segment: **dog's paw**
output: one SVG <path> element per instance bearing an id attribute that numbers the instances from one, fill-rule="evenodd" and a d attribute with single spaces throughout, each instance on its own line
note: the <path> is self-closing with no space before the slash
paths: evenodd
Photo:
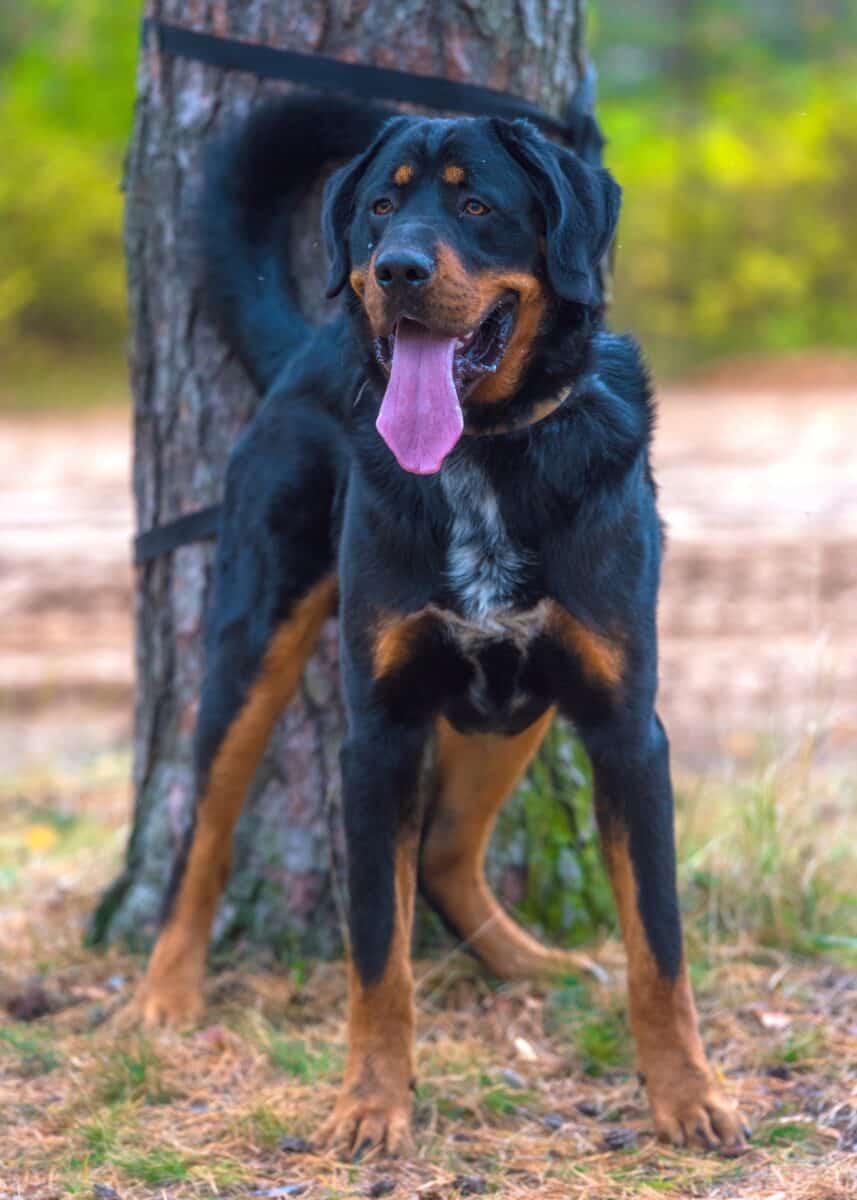
<path id="1" fill-rule="evenodd" d="M 319 1131 L 316 1141 L 319 1147 L 348 1158 L 365 1156 L 370 1154 L 394 1157 L 406 1154 L 412 1147 L 410 1128 L 411 1103 L 409 1095 L 401 1098 L 385 1095 L 382 1091 L 372 1095 L 364 1095 L 346 1088 L 340 1096 L 330 1117 Z"/>
<path id="2" fill-rule="evenodd" d="M 570 976 L 589 975 L 599 983 L 604 984 L 609 983 L 609 975 L 603 967 L 588 955 L 579 951 L 568 951 L 552 950 L 548 952 L 546 976 L 549 980 Z"/>
<path id="3" fill-rule="evenodd" d="M 749 1131 L 736 1107 L 729 1102 L 706 1072 L 688 1072 L 671 1087 L 648 1088 L 656 1135 L 659 1140 L 676 1145 L 716 1150 L 727 1156 L 738 1156 L 746 1151 Z"/>
<path id="4" fill-rule="evenodd" d="M 165 980 L 151 980 L 147 977 L 143 979 L 136 993 L 125 1011 L 125 1021 L 138 1024 L 148 1030 L 189 1028 L 198 1021 L 203 1012 L 204 1004 L 201 988 L 196 982 L 178 978 Z"/>

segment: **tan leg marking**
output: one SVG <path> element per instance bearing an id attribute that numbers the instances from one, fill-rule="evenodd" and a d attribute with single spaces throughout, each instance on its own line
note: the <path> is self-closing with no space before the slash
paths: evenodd
<path id="1" fill-rule="evenodd" d="M 439 790 L 428 817 L 421 853 L 421 876 L 426 892 L 437 903 L 447 920 L 496 976 L 506 979 L 543 977 L 585 969 L 591 965 L 585 956 L 546 948 L 519 927 L 502 909 L 484 878 L 484 858 L 494 823 L 502 804 L 523 775 L 553 720 L 556 711 L 552 709 L 515 737 L 458 733 L 442 718 L 438 723 Z"/>
<path id="2" fill-rule="evenodd" d="M 675 1144 L 696 1144 L 709 1148 L 719 1144 L 733 1153 L 744 1147 L 743 1122 L 714 1081 L 700 1038 L 694 1001 L 685 962 L 676 980 L 663 977 L 651 952 L 639 912 L 633 868 L 625 838 L 621 835 L 605 840 L 604 853 L 617 904 L 628 961 L 629 1016 L 636 1045 L 639 1068 L 647 1087 L 657 1137 Z"/>
<path id="3" fill-rule="evenodd" d="M 325 619 L 335 610 L 336 580 L 331 575 L 315 586 L 299 603 L 271 640 L 258 676 L 217 753 L 209 771 L 205 790 L 198 804 L 196 824 L 187 864 L 171 913 L 155 945 L 144 978 L 134 1000 L 134 1009 L 148 1026 L 188 1024 L 202 1013 L 202 984 L 207 945 L 218 899 L 229 872 L 232 834 L 249 785 L 276 719 L 294 693 L 307 660 Z"/>
<path id="4" fill-rule="evenodd" d="M 596 632 L 573 616 L 557 602 L 551 602 L 547 629 L 554 634 L 580 663 L 586 675 L 592 680 L 611 690 L 615 689 L 621 681 L 624 665 L 624 655 L 622 647 L 616 642 Z"/>
<path id="5" fill-rule="evenodd" d="M 439 610 L 430 605 L 404 617 L 392 617 L 382 616 L 376 629 L 373 650 L 373 676 L 377 680 L 398 669 L 406 663 L 419 640 L 425 635 L 440 618 Z"/>
<path id="6" fill-rule="evenodd" d="M 334 1110 L 319 1132 L 319 1143 L 347 1156 L 369 1149 L 397 1156 L 411 1146 L 410 1127 L 412 1088 L 415 1075 L 414 1040 L 415 1015 L 410 954 L 414 904 L 417 843 L 417 834 L 410 830 L 401 840 L 396 850 L 394 928 L 387 964 L 381 979 L 365 987 L 353 965 L 349 964 L 348 1010 L 347 1025 L 348 1050 L 344 1080 Z"/>

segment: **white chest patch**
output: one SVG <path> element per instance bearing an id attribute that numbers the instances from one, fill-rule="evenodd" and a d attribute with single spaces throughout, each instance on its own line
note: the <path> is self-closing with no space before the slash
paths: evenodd
<path id="1" fill-rule="evenodd" d="M 452 516 L 446 568 L 448 581 L 466 616 L 478 621 L 489 619 L 493 613 L 512 607 L 524 576 L 528 555 L 511 541 L 500 511 L 497 497 L 484 471 L 475 464 L 460 459 L 442 468 L 441 482 Z"/>

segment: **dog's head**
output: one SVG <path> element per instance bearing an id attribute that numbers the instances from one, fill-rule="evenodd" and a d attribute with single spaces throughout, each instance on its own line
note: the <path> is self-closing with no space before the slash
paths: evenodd
<path id="1" fill-rule="evenodd" d="M 331 177 L 324 196 L 323 227 L 331 263 L 330 296 L 349 286 L 353 294 L 351 305 L 368 327 L 379 369 L 388 377 L 377 425 L 401 467 L 418 474 L 435 473 L 463 431 L 463 410 L 508 403 L 518 392 L 538 338 L 562 306 L 598 304 L 597 269 L 615 231 L 621 191 L 607 171 L 588 166 L 574 154 L 546 140 L 528 122 L 487 119 L 440 120 L 400 117 L 390 120 L 366 151 Z"/>

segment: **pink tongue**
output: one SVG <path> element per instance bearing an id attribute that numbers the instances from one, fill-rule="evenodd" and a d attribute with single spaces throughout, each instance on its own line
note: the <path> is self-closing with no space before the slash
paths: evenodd
<path id="1" fill-rule="evenodd" d="M 453 379 L 453 363 L 456 339 L 433 335 L 423 325 L 401 318 L 396 332 L 391 373 L 376 423 L 376 428 L 402 468 L 412 473 L 423 475 L 435 473 L 462 435 L 463 419 Z"/>

